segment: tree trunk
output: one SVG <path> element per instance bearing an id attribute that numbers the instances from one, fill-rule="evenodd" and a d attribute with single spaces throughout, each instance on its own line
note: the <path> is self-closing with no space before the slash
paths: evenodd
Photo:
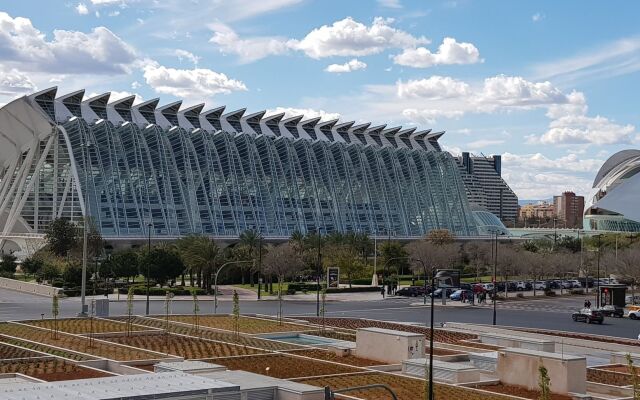
<path id="1" fill-rule="evenodd" d="M 198 287 L 203 287 L 201 286 L 202 282 L 202 268 L 198 268 L 197 273 L 197 282 L 196 282 Z"/>
<path id="2" fill-rule="evenodd" d="M 184 287 L 185 285 L 185 275 L 184 271 L 181 275 L 181 286 Z"/>
<path id="3" fill-rule="evenodd" d="M 190 283 L 190 287 L 193 287 L 194 285 L 194 280 L 193 271 L 190 267 L 189 272 L 189 277 Z"/>

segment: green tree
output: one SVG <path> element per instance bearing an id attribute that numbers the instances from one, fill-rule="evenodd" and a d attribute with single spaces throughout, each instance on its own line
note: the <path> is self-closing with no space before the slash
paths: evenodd
<path id="1" fill-rule="evenodd" d="M 128 283 L 130 278 L 136 279 L 134 278 L 139 274 L 140 254 L 133 249 L 129 249 L 124 251 L 118 252 L 112 255 L 108 263 L 112 270 L 114 277 L 125 277 Z"/>
<path id="2" fill-rule="evenodd" d="M 163 286 L 170 280 L 175 278 L 181 274 L 184 269 L 184 265 L 180 256 L 175 251 L 161 247 L 154 247 L 142 257 L 141 266 L 141 271 L 145 277 L 150 279 Z M 148 270 L 149 277 L 146 276 Z"/>
<path id="3" fill-rule="evenodd" d="M 26 275 L 34 275 L 39 274 L 44 264 L 43 260 L 38 257 L 28 257 L 21 263 L 21 268 L 22 272 Z"/>
<path id="4" fill-rule="evenodd" d="M 541 362 L 538 369 L 539 375 L 538 383 L 540 391 L 539 400 L 551 400 L 550 382 L 550 378 L 548 374 L 548 371 L 544 365 Z"/>
<path id="5" fill-rule="evenodd" d="M 261 234 L 253 230 L 246 230 L 239 235 L 239 245 L 247 249 L 249 258 L 248 259 L 254 261 L 253 265 L 247 263 L 241 264 L 241 268 L 249 268 L 250 272 L 249 276 L 250 278 L 250 284 L 252 288 L 254 285 L 253 276 L 255 272 L 257 265 L 258 249 L 263 243 Z M 243 264 L 246 267 L 242 267 Z M 243 278 L 244 280 L 244 273 Z"/>
<path id="6" fill-rule="evenodd" d="M 380 251 L 380 260 L 378 261 L 379 265 L 386 266 L 386 271 L 383 271 L 383 274 L 392 275 L 394 272 L 400 274 L 409 269 L 409 263 L 408 254 L 403 245 L 396 241 L 383 242 L 379 247 Z"/>
<path id="7" fill-rule="evenodd" d="M 78 237 L 77 228 L 67 219 L 58 218 L 51 221 L 51 222 L 45 231 L 45 241 L 53 253 L 59 257 L 66 256 L 69 251 L 77 245 Z"/>
<path id="8" fill-rule="evenodd" d="M 233 295 L 233 308 L 232 312 L 233 318 L 233 323 L 236 341 L 237 340 L 239 339 L 239 335 L 240 313 L 240 309 L 239 298 L 238 294 L 236 290 L 234 290 Z"/>
<path id="9" fill-rule="evenodd" d="M 11 278 L 13 278 L 16 271 L 16 263 L 17 257 L 11 252 L 3 252 L 0 261 L 0 276 Z"/>
<path id="10" fill-rule="evenodd" d="M 41 278 L 45 280 L 50 281 L 61 276 L 61 272 L 60 263 L 55 260 L 52 260 L 45 262 L 43 266 L 40 271 L 41 273 Z"/>
<path id="11" fill-rule="evenodd" d="M 346 276 L 350 288 L 353 277 L 364 270 L 364 264 L 359 259 L 357 250 L 349 244 L 337 245 L 339 244 L 330 245 L 330 249 L 325 259 L 328 265 L 335 266 L 340 269 L 340 274 Z"/>
<path id="12" fill-rule="evenodd" d="M 183 260 L 186 267 L 191 270 L 196 270 L 203 278 L 201 287 L 206 289 L 207 294 L 209 294 L 213 283 L 213 275 L 219 262 L 222 257 L 222 252 L 215 242 L 211 239 L 207 237 L 199 235 L 190 235 L 179 240 L 177 245 L 180 255 Z"/>
<path id="13" fill-rule="evenodd" d="M 66 286 L 80 286 L 82 283 L 82 266 L 80 262 L 73 260 L 65 267 L 62 274 L 62 278 Z"/>

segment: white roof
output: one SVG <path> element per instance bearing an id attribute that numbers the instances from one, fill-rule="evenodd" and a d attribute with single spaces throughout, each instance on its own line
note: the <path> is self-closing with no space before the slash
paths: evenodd
<path id="1" fill-rule="evenodd" d="M 424 337 L 424 334 L 401 331 L 381 328 L 373 327 L 367 328 L 358 328 L 357 332 L 363 331 L 372 332 L 389 335 L 407 337 Z"/>
<path id="2" fill-rule="evenodd" d="M 133 400 L 137 398 L 148 398 L 155 395 L 178 394 L 182 393 L 189 394 L 223 392 L 236 392 L 240 390 L 238 385 L 183 373 L 170 373 L 129 375 L 123 376 L 42 383 L 17 384 L 10 387 L 0 387 L 0 400 L 44 400 L 48 399 L 57 400 L 67 399 L 72 400 L 107 400 L 125 398 Z"/>

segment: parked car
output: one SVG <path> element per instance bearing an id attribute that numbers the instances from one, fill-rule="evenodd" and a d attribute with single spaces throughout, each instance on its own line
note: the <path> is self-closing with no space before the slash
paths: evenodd
<path id="1" fill-rule="evenodd" d="M 481 284 L 485 291 L 493 291 L 494 289 L 494 284 L 492 283 L 483 283 L 485 284 Z"/>
<path id="2" fill-rule="evenodd" d="M 523 291 L 532 290 L 532 285 L 530 282 L 524 281 L 518 281 L 516 284 L 516 290 L 519 291 Z"/>
<path id="3" fill-rule="evenodd" d="M 572 286 L 571 288 L 582 288 L 582 285 L 580 281 L 578 280 L 571 280 L 567 281 L 570 282 Z"/>
<path id="4" fill-rule="evenodd" d="M 573 321 L 578 321 L 585 322 L 589 324 L 593 322 L 600 324 L 602 324 L 604 320 L 604 315 L 601 311 L 593 309 L 588 308 L 584 308 L 579 311 L 572 314 Z"/>
<path id="5" fill-rule="evenodd" d="M 471 285 L 471 290 L 476 294 L 482 293 L 486 291 L 486 290 L 483 284 L 479 283 L 477 283 Z"/>
<path id="6" fill-rule="evenodd" d="M 536 290 L 543 290 L 547 289 L 548 286 L 546 282 L 542 281 L 538 281 L 534 283 L 534 286 Z"/>
<path id="7" fill-rule="evenodd" d="M 547 282 L 547 287 L 551 289 L 560 289 L 561 285 L 560 281 L 555 280 L 551 280 Z"/>
<path id="8" fill-rule="evenodd" d="M 615 317 L 622 318 L 624 315 L 624 308 L 617 306 L 611 305 L 607 305 L 599 309 L 603 314 L 604 316 L 609 317 Z"/>
<path id="9" fill-rule="evenodd" d="M 452 300 L 455 301 L 461 301 L 462 299 L 462 294 L 466 292 L 466 298 L 470 300 L 472 298 L 473 294 L 474 293 L 470 290 L 464 289 L 459 289 L 455 291 L 448 297 Z"/>
<path id="10" fill-rule="evenodd" d="M 451 288 L 447 288 L 445 289 L 437 289 L 432 293 L 429 295 L 435 298 L 441 298 L 444 290 L 445 296 L 450 296 L 454 291 L 455 290 Z"/>
<path id="11" fill-rule="evenodd" d="M 472 285 L 468 283 L 460 283 L 460 289 L 468 290 L 472 290 Z"/>
<path id="12" fill-rule="evenodd" d="M 425 290 L 423 286 L 408 286 L 410 287 L 405 287 L 400 289 L 396 291 L 396 295 L 402 296 L 413 297 L 423 296 L 425 292 Z"/>
<path id="13" fill-rule="evenodd" d="M 632 309 L 627 312 L 627 317 L 634 320 L 640 319 L 640 309 Z"/>
<path id="14" fill-rule="evenodd" d="M 573 288 L 573 286 L 572 282 L 565 280 L 566 281 L 561 281 L 560 284 L 562 289 L 569 289 Z"/>

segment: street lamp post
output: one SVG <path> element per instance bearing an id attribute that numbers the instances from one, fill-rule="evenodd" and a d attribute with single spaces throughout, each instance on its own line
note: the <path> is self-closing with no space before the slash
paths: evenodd
<path id="1" fill-rule="evenodd" d="M 258 255 L 258 289 L 257 293 L 258 299 L 259 301 L 261 298 L 261 294 L 262 272 L 262 236 L 260 235 L 258 243 L 259 247 L 258 248 L 259 257 Z"/>
<path id="2" fill-rule="evenodd" d="M 316 314 L 318 318 L 320 315 L 320 296 L 321 274 L 321 242 L 320 229 L 318 228 L 316 229 L 317 239 L 317 251 L 318 249 L 317 257 L 316 270 L 317 278 L 317 288 L 316 292 L 317 297 L 316 302 Z"/>
<path id="3" fill-rule="evenodd" d="M 601 307 L 601 303 L 600 282 L 600 264 L 601 242 L 601 235 L 597 235 L 598 239 L 597 260 L 597 307 L 599 308 Z"/>
<path id="4" fill-rule="evenodd" d="M 493 283 L 493 325 L 496 325 L 497 321 L 497 303 L 496 299 L 497 293 L 497 270 L 498 248 L 498 232 L 496 229 L 495 234 L 495 243 L 494 260 Z"/>
<path id="5" fill-rule="evenodd" d="M 81 147 L 83 151 L 83 156 L 85 159 L 84 167 L 85 171 L 85 187 L 83 193 L 84 216 L 83 221 L 83 242 L 81 288 L 81 311 L 79 314 L 80 317 L 86 317 L 88 314 L 88 307 L 86 303 L 86 287 L 87 265 L 88 251 L 87 247 L 88 243 L 88 226 L 89 208 L 87 199 L 88 197 L 88 178 L 90 171 L 90 167 L 89 148 L 92 144 L 88 141 L 85 142 L 83 136 L 83 140 Z"/>
<path id="6" fill-rule="evenodd" d="M 254 261 L 246 260 L 244 261 L 233 261 L 227 262 L 223 264 L 216 270 L 214 278 L 214 314 L 217 314 L 217 308 L 218 304 L 217 300 L 218 288 L 217 286 L 218 276 L 222 269 L 229 265 L 235 264 L 246 263 L 250 263 Z"/>
<path id="7" fill-rule="evenodd" d="M 150 220 L 147 224 L 148 231 L 147 254 L 148 258 L 146 265 L 146 315 L 150 315 L 150 276 L 149 278 L 150 272 L 150 264 L 151 238 L 151 234 L 152 224 Z"/>

